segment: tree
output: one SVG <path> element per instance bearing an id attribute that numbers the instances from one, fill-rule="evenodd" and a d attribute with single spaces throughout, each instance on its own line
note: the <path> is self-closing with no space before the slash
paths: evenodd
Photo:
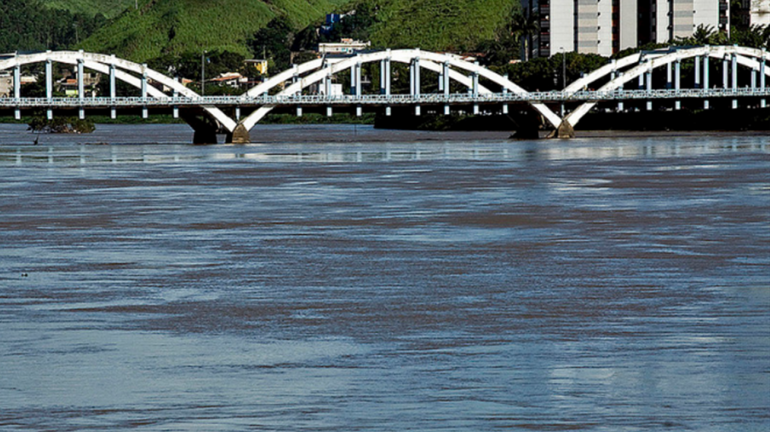
<path id="1" fill-rule="evenodd" d="M 249 47 L 256 57 L 262 58 L 263 54 L 270 63 L 270 70 L 278 70 L 282 71 L 290 68 L 291 58 L 291 53 L 290 48 L 294 39 L 294 35 L 293 30 L 289 22 L 284 17 L 277 17 L 270 21 L 265 28 L 259 29 L 248 42 Z"/>
<path id="2" fill-rule="evenodd" d="M 518 41 L 523 44 L 524 56 L 524 61 L 528 61 L 529 59 L 531 41 L 532 37 L 538 34 L 539 30 L 539 24 L 534 16 L 525 16 L 519 11 L 517 10 L 513 12 L 509 25 L 510 34 Z"/>

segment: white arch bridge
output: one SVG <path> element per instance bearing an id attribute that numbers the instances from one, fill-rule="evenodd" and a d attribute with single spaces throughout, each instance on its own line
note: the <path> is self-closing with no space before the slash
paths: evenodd
<path id="1" fill-rule="evenodd" d="M 44 110 L 50 120 L 55 112 L 76 111 L 81 119 L 87 110 L 107 110 L 114 119 L 118 110 L 140 110 L 144 118 L 150 110 L 171 110 L 175 117 L 181 115 L 196 131 L 194 142 L 216 142 L 216 132 L 227 133 L 229 142 L 249 142 L 249 130 L 274 109 L 290 109 L 301 116 L 304 110 L 319 110 L 330 116 L 335 109 L 350 110 L 361 116 L 364 111 L 377 111 L 391 116 L 392 110 L 408 110 L 417 116 L 423 113 L 450 114 L 452 109 L 475 113 L 509 113 L 509 104 L 536 113 L 534 127 L 545 126 L 554 130 L 552 136 L 571 137 L 580 120 L 593 109 L 620 111 L 679 110 L 684 106 L 710 109 L 712 105 L 743 106 L 765 107 L 770 91 L 766 86 L 768 52 L 764 50 L 735 46 L 678 47 L 637 53 L 608 63 L 575 81 L 561 91 L 529 92 L 507 78 L 477 64 L 464 61 L 457 56 L 412 49 L 361 53 L 344 58 L 320 59 L 297 65 L 276 75 L 239 96 L 201 96 L 174 79 L 142 65 L 109 55 L 72 51 L 48 52 L 15 56 L 0 61 L 0 71 L 12 71 L 14 84 L 12 97 L 0 98 L 0 110 L 11 110 L 19 120 L 23 110 Z M 45 64 L 45 98 L 21 97 L 21 76 L 22 66 Z M 75 98 L 54 98 L 53 63 L 67 64 L 76 70 L 78 92 Z M 84 78 L 85 69 L 109 76 L 110 95 L 86 98 Z M 371 75 L 379 75 L 379 88 L 364 94 L 363 70 L 366 66 Z M 117 96 L 117 80 L 139 89 L 138 96 Z M 334 79 L 348 82 L 346 94 L 331 95 Z M 395 83 L 409 90 L 399 94 L 392 91 Z M 720 81 L 709 76 L 712 69 L 722 75 Z M 408 69 L 392 67 L 393 62 L 408 65 Z M 683 84 L 683 76 L 687 76 L 691 84 Z"/>

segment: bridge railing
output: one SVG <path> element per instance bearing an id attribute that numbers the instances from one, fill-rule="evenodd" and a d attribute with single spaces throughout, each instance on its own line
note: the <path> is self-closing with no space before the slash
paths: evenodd
<path id="1" fill-rule="evenodd" d="M 527 102 L 566 102 L 679 99 L 754 97 L 770 97 L 770 88 L 720 88 L 718 89 L 678 89 L 590 91 L 582 91 L 571 93 L 561 91 L 535 92 L 522 95 L 510 93 L 488 93 L 476 95 L 466 94 L 442 94 L 434 93 L 415 95 L 276 95 L 263 95 L 255 97 L 230 96 L 182 97 L 157 98 L 153 97 L 133 97 L 55 98 L 0 98 L 0 108 L 67 108 L 90 107 L 158 107 L 203 106 L 266 106 L 339 105 L 371 105 L 462 104 L 504 103 Z"/>

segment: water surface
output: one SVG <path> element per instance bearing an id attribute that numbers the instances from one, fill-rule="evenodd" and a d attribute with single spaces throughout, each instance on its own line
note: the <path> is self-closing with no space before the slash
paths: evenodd
<path id="1" fill-rule="evenodd" d="M 262 128 L 267 144 L 190 147 L 185 126 L 112 126 L 102 133 L 113 145 L 82 145 L 95 137 L 41 137 L 41 144 L 33 147 L 22 127 L 0 126 L 0 333 L 0 430 L 138 430 L 147 431 L 334 430 L 398 431 L 539 430 L 635 431 L 640 430 L 761 431 L 770 429 L 770 157 L 764 136 L 695 135 L 667 137 L 518 142 L 487 136 L 482 140 L 450 134 L 437 139 L 398 136 L 361 127 Z M 363 140 L 318 142 L 319 131 L 338 137 L 351 130 Z"/>

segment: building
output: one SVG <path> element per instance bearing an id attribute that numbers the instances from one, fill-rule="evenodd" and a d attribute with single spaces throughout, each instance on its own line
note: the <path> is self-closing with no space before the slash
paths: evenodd
<path id="1" fill-rule="evenodd" d="M 530 44 L 533 57 L 547 57 L 562 52 L 575 52 L 608 56 L 623 50 L 651 42 L 664 43 L 678 37 L 689 37 L 700 24 L 722 31 L 729 31 L 729 0 L 521 0 L 525 15 L 534 17 L 540 28 Z"/>
<path id="2" fill-rule="evenodd" d="M 239 73 L 235 72 L 228 72 L 222 74 L 211 80 L 209 82 L 216 84 L 221 87 L 227 87 L 238 88 L 244 85 L 248 82 L 248 78 L 243 76 Z"/>
<path id="3" fill-rule="evenodd" d="M 344 37 L 339 43 L 320 43 L 319 46 L 318 52 L 323 55 L 348 55 L 356 52 L 365 50 L 371 47 L 371 42 L 367 41 L 367 42 L 358 41 Z"/>
<path id="4" fill-rule="evenodd" d="M 13 97 L 13 78 L 11 73 L 7 71 L 0 71 L 0 97 Z"/>

